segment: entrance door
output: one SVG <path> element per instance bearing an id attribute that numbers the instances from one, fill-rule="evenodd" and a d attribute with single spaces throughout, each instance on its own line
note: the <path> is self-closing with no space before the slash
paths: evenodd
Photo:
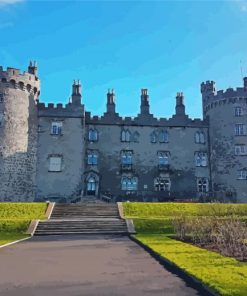
<path id="1" fill-rule="evenodd" d="M 92 175 L 87 181 L 87 195 L 94 195 L 92 196 L 96 195 L 96 186 L 97 186 L 95 178 Z"/>

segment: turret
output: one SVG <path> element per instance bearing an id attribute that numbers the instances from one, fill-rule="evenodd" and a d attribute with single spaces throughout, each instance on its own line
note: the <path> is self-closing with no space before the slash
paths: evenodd
<path id="1" fill-rule="evenodd" d="M 115 94 L 113 88 L 110 92 L 110 89 L 108 89 L 107 98 L 107 113 L 115 113 Z"/>
<path id="2" fill-rule="evenodd" d="M 149 99 L 148 90 L 146 89 L 141 89 L 141 106 L 140 108 L 141 114 L 150 114 L 149 109 Z"/>
<path id="3" fill-rule="evenodd" d="M 74 82 L 72 86 L 72 104 L 77 106 L 81 106 L 81 87 L 80 80 L 76 81 L 75 79 Z"/>
<path id="4" fill-rule="evenodd" d="M 203 81 L 201 84 L 201 92 L 203 99 L 205 98 L 209 98 L 211 96 L 216 94 L 216 85 L 214 81 L 207 81 L 204 83 Z"/>
<path id="5" fill-rule="evenodd" d="M 182 92 L 178 92 L 176 98 L 176 115 L 185 115 L 184 97 Z"/>
<path id="6" fill-rule="evenodd" d="M 38 72 L 37 68 L 37 64 L 36 61 L 32 62 L 33 61 L 30 61 L 28 69 L 28 73 L 35 75 L 37 77 Z"/>

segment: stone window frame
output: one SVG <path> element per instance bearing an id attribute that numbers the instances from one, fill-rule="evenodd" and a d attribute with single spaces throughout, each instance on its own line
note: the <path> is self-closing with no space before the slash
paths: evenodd
<path id="1" fill-rule="evenodd" d="M 154 191 L 159 192 L 170 192 L 171 188 L 171 181 L 170 177 L 165 177 L 159 176 L 154 179 Z M 164 190 L 157 190 L 157 185 L 159 185 L 159 189 L 161 189 L 160 185 L 164 186 Z"/>
<path id="2" fill-rule="evenodd" d="M 133 157 L 134 153 L 133 150 L 125 149 L 124 149 L 120 151 L 121 161 L 121 165 L 133 165 Z M 123 159 L 126 159 L 126 161 L 123 161 Z"/>
<path id="3" fill-rule="evenodd" d="M 121 181 L 121 190 L 124 191 L 137 191 L 138 189 L 138 177 L 136 176 L 122 176 Z"/>
<path id="4" fill-rule="evenodd" d="M 197 188 L 197 192 L 200 193 L 208 193 L 209 191 L 209 179 L 205 177 L 197 177 L 196 180 Z"/>
<path id="5" fill-rule="evenodd" d="M 243 108 L 239 106 L 238 106 L 234 108 L 234 115 L 235 117 L 239 117 L 243 116 Z"/>
<path id="6" fill-rule="evenodd" d="M 159 131 L 158 138 L 159 143 L 168 143 L 169 141 L 169 134 L 167 130 L 165 129 L 163 129 Z"/>
<path id="7" fill-rule="evenodd" d="M 236 123 L 235 126 L 235 130 L 234 128 L 235 132 L 235 136 L 245 136 L 246 134 L 246 130 L 247 128 L 245 124 L 243 123 Z"/>
<path id="8" fill-rule="evenodd" d="M 53 172 L 57 173 L 62 172 L 63 168 L 63 155 L 61 154 L 49 154 L 48 157 L 49 162 L 48 167 L 49 165 L 48 170 L 48 172 Z M 58 159 L 59 157 L 60 161 L 60 166 L 57 170 L 51 169 L 51 159 L 53 158 L 57 158 Z"/>
<path id="9" fill-rule="evenodd" d="M 238 170 L 237 173 L 237 180 L 247 180 L 247 168 L 245 168 Z"/>
<path id="10" fill-rule="evenodd" d="M 208 165 L 208 156 L 207 152 L 203 151 L 197 151 L 194 153 L 195 163 L 196 167 L 207 167 Z"/>
<path id="11" fill-rule="evenodd" d="M 238 156 L 242 156 L 247 155 L 247 146 L 244 144 L 235 144 L 234 149 L 234 155 Z"/>
<path id="12" fill-rule="evenodd" d="M 158 165 L 169 165 L 170 163 L 170 157 L 171 155 L 170 151 L 157 151 L 158 163 Z M 164 162 L 160 161 L 161 159 L 165 159 L 166 157 L 167 161 L 168 162 Z"/>
<path id="13" fill-rule="evenodd" d="M 97 129 L 93 127 L 90 127 L 88 131 L 88 141 L 91 142 L 98 142 L 99 140 L 99 133 Z"/>
<path id="14" fill-rule="evenodd" d="M 194 139 L 196 144 L 204 144 L 206 143 L 205 139 L 205 135 L 204 131 L 196 131 L 194 135 Z"/>
<path id="15" fill-rule="evenodd" d="M 61 120 L 52 120 L 51 123 L 51 127 L 50 134 L 53 136 L 62 136 L 63 134 L 63 121 Z"/>
<path id="16" fill-rule="evenodd" d="M 123 128 L 121 131 L 120 138 L 121 142 L 131 142 L 132 134 L 129 129 L 127 129 Z"/>
<path id="17" fill-rule="evenodd" d="M 98 165 L 99 155 L 99 154 L 97 150 L 89 149 L 87 151 L 87 155 L 86 162 L 87 166 L 96 166 Z M 89 161 L 90 157 L 89 159 L 90 154 L 92 156 L 91 159 L 93 161 Z"/>

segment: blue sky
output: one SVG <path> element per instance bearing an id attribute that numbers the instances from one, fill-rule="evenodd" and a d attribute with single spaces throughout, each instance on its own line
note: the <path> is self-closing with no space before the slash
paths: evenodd
<path id="1" fill-rule="evenodd" d="M 87 111 L 100 115 L 105 111 L 107 88 L 114 88 L 116 93 L 117 111 L 123 116 L 135 116 L 139 111 L 141 88 L 149 88 L 151 111 L 158 117 L 171 117 L 174 113 L 176 92 L 183 91 L 185 96 L 186 111 L 192 118 L 201 116 L 201 106 L 200 83 L 206 80 L 215 80 L 218 90 L 242 85 L 240 61 L 242 61 L 243 76 L 247 75 L 247 1 L 124 1 L 46 1 L 0 0 L 0 65 L 5 67 L 9 66 L 25 70 L 30 59 L 37 61 L 42 85 L 40 100 L 44 102 L 67 102 L 71 92 L 72 79 L 80 79 L 83 87 L 83 98 Z"/>

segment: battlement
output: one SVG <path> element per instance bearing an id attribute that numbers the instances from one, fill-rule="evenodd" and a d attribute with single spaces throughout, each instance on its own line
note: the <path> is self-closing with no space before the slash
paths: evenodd
<path id="1" fill-rule="evenodd" d="M 182 118 L 174 115 L 170 118 L 157 118 L 150 114 L 150 116 L 146 117 L 144 121 L 142 121 L 140 116 L 134 117 L 122 117 L 117 114 L 114 116 L 110 116 L 105 113 L 103 116 L 92 116 L 90 112 L 85 112 L 85 120 L 86 124 L 104 125 L 137 126 L 141 126 L 164 127 L 173 127 L 177 126 L 178 127 L 182 126 L 189 127 L 208 127 L 208 121 L 197 118 L 193 120 L 186 115 Z"/>
<path id="2" fill-rule="evenodd" d="M 58 117 L 72 117 L 70 118 L 84 117 L 84 107 L 83 105 L 79 106 L 76 106 L 71 103 L 71 102 L 65 105 L 64 105 L 61 103 L 57 103 L 56 105 L 53 103 L 49 103 L 47 104 L 38 102 L 37 104 L 38 110 L 38 116 L 41 117 L 53 117 L 51 116 Z"/>
<path id="3" fill-rule="evenodd" d="M 247 98 L 247 78 L 246 76 L 243 80 L 243 86 L 234 88 L 230 87 L 225 90 L 220 90 L 216 91 L 215 87 L 215 83 L 213 81 L 204 83 L 201 84 L 201 88 L 203 103 L 203 109 L 204 113 L 208 111 L 210 109 L 214 107 L 218 106 L 218 101 L 220 106 L 226 103 L 236 102 L 238 100 L 242 100 L 242 98 Z M 210 86 L 211 87 L 211 91 L 205 89 L 209 89 L 208 86 Z M 213 91 L 212 89 L 212 84 L 213 82 L 214 87 Z"/>
<path id="4" fill-rule="evenodd" d="M 17 89 L 24 91 L 25 91 L 39 95 L 40 91 L 40 82 L 37 76 L 31 73 L 27 72 L 22 72 L 18 69 L 10 67 L 8 67 L 5 71 L 1 65 L 0 67 L 0 83 L 6 84 L 7 87 Z"/>

